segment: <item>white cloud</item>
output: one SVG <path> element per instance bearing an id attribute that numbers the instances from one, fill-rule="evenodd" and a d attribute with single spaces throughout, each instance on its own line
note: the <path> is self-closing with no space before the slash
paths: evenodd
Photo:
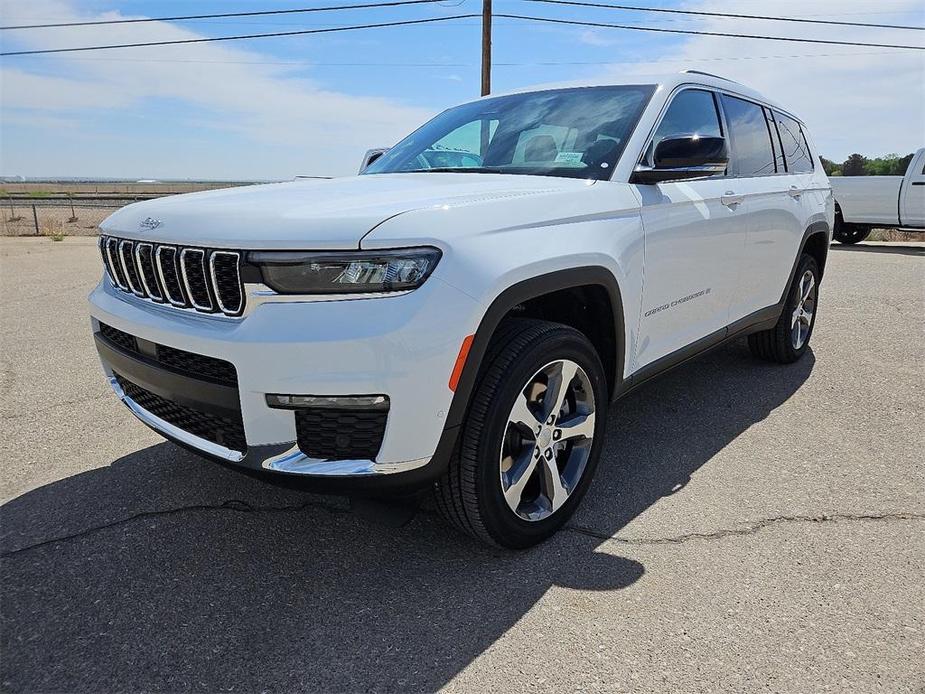
<path id="1" fill-rule="evenodd" d="M 579 41 L 584 44 L 597 47 L 607 47 L 615 45 L 620 41 L 611 34 L 608 38 L 601 30 L 593 29 L 581 31 L 578 37 Z"/>
<path id="2" fill-rule="evenodd" d="M 676 55 L 659 56 L 656 62 L 635 64 L 632 69 L 639 72 L 667 71 L 688 68 L 717 73 L 750 86 L 792 110 L 806 121 L 823 156 L 840 161 L 853 151 L 873 155 L 895 152 L 904 154 L 925 145 L 925 52 L 904 50 L 708 37 L 696 37 L 686 40 Z M 866 0 L 788 0 L 766 5 L 747 0 L 729 1 L 698 2 L 689 8 L 721 12 L 832 19 L 874 23 L 923 24 L 925 17 L 920 0 L 884 0 L 876 4 L 876 14 L 871 14 L 872 5 Z M 710 19 L 695 28 L 699 30 L 827 39 L 871 43 L 922 45 L 920 32 L 742 20 Z M 629 69 L 624 66 L 617 71 L 624 76 Z"/>
<path id="3" fill-rule="evenodd" d="M 207 159 L 192 161 L 185 155 L 186 140 L 197 140 L 197 132 L 178 131 L 175 152 L 164 151 L 165 142 L 136 142 L 138 157 L 154 163 L 158 176 L 286 176 L 296 173 L 334 174 L 352 172 L 363 151 L 372 146 L 392 143 L 432 115 L 429 111 L 377 97 L 355 96 L 326 89 L 307 78 L 291 76 L 292 66 L 266 64 L 274 60 L 254 51 L 224 44 L 199 44 L 66 54 L 30 63 L 45 68 L 24 70 L 9 58 L 0 70 L 0 102 L 4 126 L 23 122 L 32 117 L 67 119 L 79 129 L 93 110 L 119 113 L 158 104 L 158 114 L 176 103 L 180 121 L 206 135 L 216 130 L 233 132 L 242 138 L 234 172 Z M 168 22 L 88 27 L 62 34 L 57 46 L 179 40 L 200 37 L 194 32 Z M 61 22 L 94 19 L 77 11 L 72 3 L 61 0 L 33 0 L 4 5 L 4 24 L 38 23 L 53 18 Z M 26 167 L 33 176 L 37 165 L 43 174 L 61 173 L 53 150 L 43 152 L 45 161 L 19 162 L 16 155 L 24 150 L 7 146 L 0 168 L 4 173 L 18 173 Z M 107 152 L 96 138 L 85 169 L 97 173 L 106 163 L 119 168 L 119 150 Z M 255 153 L 262 169 L 248 171 L 249 148 L 270 148 L 279 153 L 276 165 Z M 17 34 L 25 48 L 48 46 L 47 33 L 23 30 Z M 99 17 L 120 18 L 119 13 L 109 12 Z M 72 157 L 60 164 L 73 165 Z"/>

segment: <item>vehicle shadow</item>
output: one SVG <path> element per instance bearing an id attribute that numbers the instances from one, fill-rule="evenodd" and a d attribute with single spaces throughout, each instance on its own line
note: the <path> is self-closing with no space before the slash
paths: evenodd
<path id="1" fill-rule="evenodd" d="M 868 242 L 854 245 L 847 245 L 836 243 L 830 245 L 831 250 L 854 252 L 883 253 L 916 256 L 925 256 L 925 246 L 910 246 L 899 243 L 893 243 L 878 245 Z"/>
<path id="2" fill-rule="evenodd" d="M 2 681 L 4 690 L 201 690 L 430 691 L 439 688 L 490 647 L 556 585 L 587 590 L 619 590 L 641 579 L 645 568 L 637 561 L 596 550 L 602 540 L 585 532 L 565 531 L 543 545 L 523 553 L 493 550 L 468 541 L 425 512 L 401 530 L 378 527 L 347 513 L 343 502 L 278 488 L 202 461 L 166 442 L 140 450 L 112 463 L 21 495 L 2 507 Z M 610 537 L 659 500 L 683 488 L 692 475 L 744 431 L 788 400 L 808 377 L 815 362 L 811 352 L 798 364 L 781 368 L 753 360 L 740 342 L 686 365 L 623 400 L 610 415 L 608 441 L 595 482 L 572 526 Z"/>

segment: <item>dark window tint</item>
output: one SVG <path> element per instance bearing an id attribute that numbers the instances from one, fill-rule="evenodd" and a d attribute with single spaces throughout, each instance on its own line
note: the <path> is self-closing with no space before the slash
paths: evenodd
<path id="1" fill-rule="evenodd" d="M 768 127 L 762 106 L 723 94 L 723 105 L 732 141 L 732 159 L 734 163 L 736 176 L 753 176 L 773 174 L 775 170 L 775 161 Z"/>
<path id="2" fill-rule="evenodd" d="M 696 135 L 721 137 L 722 133 L 713 94 L 707 91 L 690 89 L 681 92 L 673 99 L 656 131 L 647 153 L 650 162 L 654 147 L 664 138 L 688 135 Z"/>
<path id="3" fill-rule="evenodd" d="M 773 150 L 775 157 L 775 168 L 776 172 L 781 173 L 785 172 L 786 168 L 783 156 L 783 151 L 777 126 L 773 113 L 769 110 L 765 108 L 765 115 L 771 137 Z"/>
<path id="4" fill-rule="evenodd" d="M 799 123 L 793 119 L 779 113 L 775 113 L 788 171 L 792 173 L 803 173 L 813 171 L 813 166 L 811 156 Z"/>

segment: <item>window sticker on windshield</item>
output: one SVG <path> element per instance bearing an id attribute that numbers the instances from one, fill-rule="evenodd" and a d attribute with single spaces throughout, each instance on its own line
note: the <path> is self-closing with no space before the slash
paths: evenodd
<path id="1" fill-rule="evenodd" d="M 583 153 L 581 152 L 562 151 L 557 154 L 555 161 L 555 163 L 574 165 L 578 165 L 582 164 L 582 159 Z"/>

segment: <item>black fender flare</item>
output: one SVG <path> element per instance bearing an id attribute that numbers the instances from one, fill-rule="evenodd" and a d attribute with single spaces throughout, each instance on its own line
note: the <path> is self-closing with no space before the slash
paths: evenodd
<path id="1" fill-rule="evenodd" d="M 779 304 L 781 309 L 785 306 L 788 293 L 795 277 L 799 260 L 803 253 L 811 237 L 819 235 L 824 235 L 825 239 L 823 257 L 820 266 L 820 283 L 824 272 L 824 268 L 831 239 L 831 230 L 827 221 L 817 221 L 808 225 L 804 232 L 799 248 L 795 256 L 789 276 L 780 298 Z"/>
<path id="2" fill-rule="evenodd" d="M 560 290 L 584 286 L 602 286 L 609 296 L 613 317 L 616 361 L 611 393 L 619 393 L 622 388 L 625 353 L 625 326 L 622 296 L 616 277 L 604 266 L 581 266 L 542 274 L 517 283 L 502 291 L 492 302 L 484 314 L 475 334 L 447 414 L 445 427 L 434 456 L 437 465 L 445 465 L 454 448 L 460 427 L 463 423 L 490 340 L 504 317 L 516 306 L 526 301 Z"/>

